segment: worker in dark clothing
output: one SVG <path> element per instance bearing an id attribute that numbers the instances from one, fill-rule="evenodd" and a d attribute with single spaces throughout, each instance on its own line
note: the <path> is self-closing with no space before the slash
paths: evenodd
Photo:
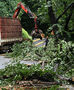
<path id="1" fill-rule="evenodd" d="M 38 38 L 42 39 L 43 30 L 42 32 L 42 30 L 34 31 L 36 30 L 32 31 L 31 35 L 34 40 L 34 38 Z"/>

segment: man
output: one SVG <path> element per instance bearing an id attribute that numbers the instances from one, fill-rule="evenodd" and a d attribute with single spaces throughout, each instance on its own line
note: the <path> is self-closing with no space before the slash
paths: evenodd
<path id="1" fill-rule="evenodd" d="M 39 29 L 38 31 L 33 30 L 31 34 L 31 35 L 33 39 L 36 38 L 40 38 L 41 39 L 45 37 L 45 35 L 44 35 L 42 30 Z"/>

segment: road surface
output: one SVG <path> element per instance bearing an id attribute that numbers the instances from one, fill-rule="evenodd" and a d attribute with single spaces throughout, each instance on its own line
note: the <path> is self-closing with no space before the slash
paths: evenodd
<path id="1" fill-rule="evenodd" d="M 14 61 L 10 58 L 5 57 L 5 55 L 4 54 L 0 54 L 0 69 L 6 68 L 4 67 L 6 66 L 10 64 L 12 63 L 10 62 Z M 40 63 L 38 61 L 34 61 L 26 60 L 21 60 L 20 63 L 23 63 L 29 65 L 36 64 Z"/>

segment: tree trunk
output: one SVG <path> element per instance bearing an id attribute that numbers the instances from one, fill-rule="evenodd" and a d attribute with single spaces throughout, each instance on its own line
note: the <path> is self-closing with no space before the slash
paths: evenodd
<path id="1" fill-rule="evenodd" d="M 48 0 L 46 0 L 47 4 L 48 2 L 49 1 L 51 2 L 51 6 L 48 7 L 48 14 L 50 18 L 50 21 L 52 25 L 56 23 L 56 18 L 54 14 L 54 12 L 52 6 L 52 0 Z"/>

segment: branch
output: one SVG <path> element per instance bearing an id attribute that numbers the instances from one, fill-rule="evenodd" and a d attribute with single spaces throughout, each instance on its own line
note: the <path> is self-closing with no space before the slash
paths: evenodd
<path id="1" fill-rule="evenodd" d="M 65 14 L 70 7 L 74 7 L 74 3 L 71 3 L 71 4 L 67 6 L 67 7 L 61 15 L 59 15 L 59 16 L 56 20 L 56 22 Z"/>
<path id="2" fill-rule="evenodd" d="M 56 75 L 60 80 L 64 80 L 69 81 L 67 80 L 71 79 L 64 76 L 56 74 Z M 65 73 L 71 69 L 72 68 L 68 68 L 64 73 Z"/>
<path id="3" fill-rule="evenodd" d="M 58 79 L 62 80 L 66 80 L 67 81 L 71 79 L 61 75 L 58 75 L 58 73 L 56 73 L 56 75 L 58 78 Z M 59 66 L 58 62 L 56 65 L 55 63 L 54 72 L 57 72 L 57 70 Z M 69 66 L 65 72 L 62 73 L 67 73 L 68 71 L 72 69 L 73 65 L 72 64 L 70 68 Z M 70 64 L 71 61 L 67 63 L 68 64 Z M 66 64 L 65 63 L 65 65 L 66 65 Z"/>
<path id="4" fill-rule="evenodd" d="M 51 6 L 49 7 L 48 8 L 48 16 L 49 14 L 51 24 L 55 24 L 56 23 L 56 19 L 52 6 L 52 0 L 46 0 L 47 2 L 50 1 L 51 2 Z"/>
<path id="5" fill-rule="evenodd" d="M 40 57 L 42 57 L 42 55 L 37 52 L 34 53 Z"/>
<path id="6" fill-rule="evenodd" d="M 66 29 L 64 30 L 68 30 L 68 25 L 72 15 L 72 11 L 73 11 L 71 7 L 71 10 L 69 11 L 71 11 L 69 15 L 66 19 L 66 24 L 64 28 Z"/>

